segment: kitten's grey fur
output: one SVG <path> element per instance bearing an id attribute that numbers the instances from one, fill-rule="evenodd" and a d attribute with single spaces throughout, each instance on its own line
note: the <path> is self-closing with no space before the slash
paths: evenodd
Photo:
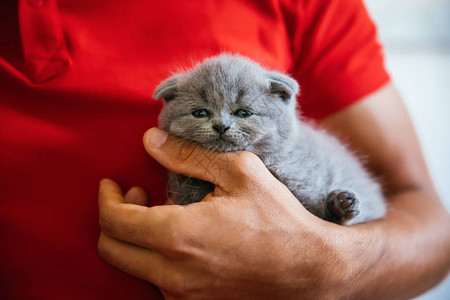
<path id="1" fill-rule="evenodd" d="M 221 152 L 246 150 L 257 154 L 274 176 L 284 183 L 303 205 L 312 213 L 319 217 L 336 223 L 349 225 L 379 218 L 385 215 L 386 208 L 380 187 L 363 168 L 361 164 L 338 140 L 324 132 L 315 129 L 298 118 L 296 111 L 296 95 L 300 89 L 297 82 L 290 77 L 275 71 L 269 71 L 249 59 L 236 55 L 223 54 L 209 59 L 186 72 L 176 74 L 162 82 L 157 88 L 154 94 L 155 99 L 165 98 L 165 104 L 159 119 L 160 127 L 178 137 L 194 141 L 210 149 Z M 199 201 L 209 192 L 213 191 L 215 185 L 196 179 L 176 175 L 171 181 L 170 188 L 173 193 L 175 203 L 184 204 Z"/>

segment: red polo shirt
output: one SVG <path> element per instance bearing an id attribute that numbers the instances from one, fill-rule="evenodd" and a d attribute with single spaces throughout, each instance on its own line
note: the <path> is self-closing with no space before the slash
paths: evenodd
<path id="1" fill-rule="evenodd" d="M 284 0 L 162 1 L 58 0 L 1 0 L 0 8 L 0 299 L 146 299 L 162 297 L 154 286 L 119 271 L 103 262 L 97 254 L 96 245 L 99 233 L 97 200 L 98 180 L 107 176 L 118 181 L 125 190 L 137 184 L 148 191 L 153 205 L 162 203 L 166 197 L 166 172 L 146 154 L 140 140 L 146 129 L 156 125 L 161 103 L 150 97 L 157 84 L 172 72 L 191 65 L 199 59 L 225 51 L 249 56 L 267 66 L 293 75 L 300 83 L 302 90 L 300 105 L 303 115 L 313 118 L 322 118 L 351 104 L 385 84 L 389 79 L 383 67 L 382 56 L 375 29 L 360 0 Z"/>

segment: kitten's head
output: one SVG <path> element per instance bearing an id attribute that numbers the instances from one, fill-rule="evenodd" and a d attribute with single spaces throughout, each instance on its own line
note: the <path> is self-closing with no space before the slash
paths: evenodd
<path id="1" fill-rule="evenodd" d="M 160 127 L 176 136 L 197 142 L 208 148 L 221 152 L 247 150 L 259 154 L 277 149 L 287 138 L 296 122 L 295 99 L 299 89 L 297 82 L 293 79 L 283 74 L 273 71 L 266 70 L 251 60 L 235 55 L 222 54 L 208 59 L 187 72 L 176 74 L 162 82 L 157 88 L 154 94 L 155 99 L 164 99 L 165 104 L 160 116 Z"/>

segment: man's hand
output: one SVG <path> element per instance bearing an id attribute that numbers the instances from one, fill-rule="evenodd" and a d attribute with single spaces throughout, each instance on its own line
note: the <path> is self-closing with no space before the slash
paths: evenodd
<path id="1" fill-rule="evenodd" d="M 355 275 L 352 267 L 362 251 L 356 247 L 370 242 L 353 228 L 340 226 L 318 219 L 307 211 L 283 184 L 273 177 L 256 155 L 247 152 L 229 153 L 213 153 L 193 143 L 179 140 L 154 127 L 145 134 L 144 144 L 149 154 L 169 170 L 211 182 L 216 185 L 214 192 L 206 196 L 202 202 L 184 206 L 177 205 L 150 207 L 141 206 L 146 202 L 144 192 L 136 188 L 130 190 L 124 198 L 118 185 L 107 179 L 101 181 L 99 195 L 100 223 L 102 231 L 98 244 L 100 255 L 110 264 L 132 275 L 148 281 L 158 286 L 166 297 L 215 299 L 219 298 L 260 299 L 338 297 L 339 292 L 345 293 L 344 282 Z M 365 257 L 367 266 L 371 265 L 370 258 Z M 372 247 L 372 251 L 378 251 L 379 247 Z M 356 244 L 349 241 L 358 240 Z"/>
<path id="2" fill-rule="evenodd" d="M 386 183 L 385 191 L 388 196 L 388 212 L 384 219 L 352 226 L 340 226 L 319 219 L 307 212 L 286 188 L 271 175 L 258 158 L 249 153 L 213 153 L 191 143 L 180 141 L 156 129 L 148 131 L 144 143 L 149 154 L 167 168 L 175 172 L 216 183 L 216 189 L 201 202 L 185 206 L 164 206 L 148 208 L 140 205 L 146 203 L 145 194 L 140 188 L 133 188 L 123 198 L 118 185 L 108 179 L 101 182 L 99 202 L 102 233 L 99 240 L 99 251 L 106 261 L 131 274 L 156 284 L 168 298 L 211 298 L 328 299 L 335 298 L 358 299 L 406 299 L 414 297 L 435 285 L 446 276 L 450 267 L 450 218 L 436 194 L 424 162 L 413 128 L 400 98 L 394 87 L 390 84 L 356 104 L 322 121 L 320 125 L 338 136 L 343 136 L 355 152 L 367 154 L 368 168 Z"/>

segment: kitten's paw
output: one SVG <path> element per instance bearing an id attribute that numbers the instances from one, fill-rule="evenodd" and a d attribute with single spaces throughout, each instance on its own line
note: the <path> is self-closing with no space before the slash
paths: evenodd
<path id="1" fill-rule="evenodd" d="M 359 201 L 355 193 L 347 190 L 334 190 L 329 194 L 327 202 L 327 210 L 328 220 L 338 224 L 344 224 L 349 221 L 355 218 L 359 213 Z"/>

